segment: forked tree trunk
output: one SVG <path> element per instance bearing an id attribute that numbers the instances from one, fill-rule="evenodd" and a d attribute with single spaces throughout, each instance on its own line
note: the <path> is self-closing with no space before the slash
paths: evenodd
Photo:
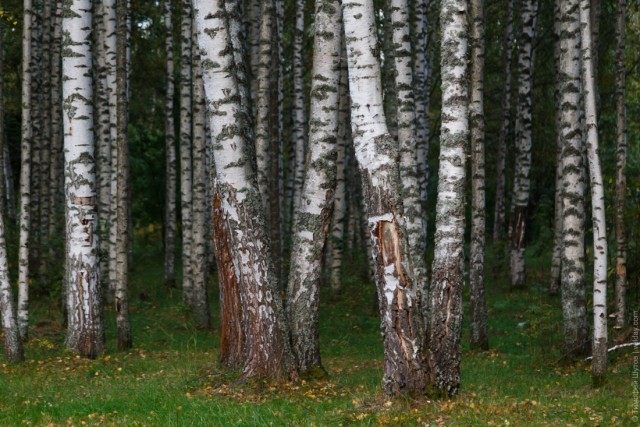
<path id="1" fill-rule="evenodd" d="M 29 311 L 29 272 L 31 217 L 31 163 L 33 139 L 32 118 L 32 19 L 32 0 L 24 0 L 23 38 L 22 49 L 22 109 L 20 186 L 19 255 L 18 299 L 17 316 L 18 327 L 21 339 L 25 341 L 28 337 Z"/>
<path id="2" fill-rule="evenodd" d="M 561 113 L 563 156 L 563 248 L 561 280 L 565 346 L 567 353 L 580 355 L 587 352 L 589 347 L 589 332 L 586 308 L 584 242 L 585 225 L 584 196 L 585 186 L 583 170 L 583 145 L 581 123 L 582 110 L 580 100 L 582 92 L 580 74 L 580 37 L 579 6 L 577 0 L 564 0 L 560 2 L 561 14 L 560 48 Z"/>
<path id="3" fill-rule="evenodd" d="M 338 120 L 341 41 L 341 29 L 342 23 L 339 0 L 320 0 L 316 4 L 310 115 L 313 119 L 309 126 L 309 145 L 308 162 L 299 205 L 294 214 L 292 257 L 288 283 L 287 313 L 290 327 L 292 347 L 299 371 L 303 375 L 309 373 L 317 377 L 318 372 L 324 372 L 320 356 L 318 319 L 319 315 L 319 285 L 322 267 L 322 255 L 331 219 L 333 195 L 336 183 L 336 143 L 338 136 Z"/>
<path id="4" fill-rule="evenodd" d="M 471 252 L 470 265 L 471 345 L 485 350 L 489 348 L 488 339 L 487 310 L 485 299 L 485 284 L 484 279 L 486 228 L 485 177 L 485 132 L 484 109 L 484 65 L 485 59 L 484 0 L 471 0 L 471 7 L 472 29 L 471 35 L 472 39 L 471 97 L 469 110 L 471 139 L 472 185 Z"/>
<path id="5" fill-rule="evenodd" d="M 625 51 L 626 0 L 617 0 L 616 31 L 616 76 L 615 80 L 616 114 L 616 188 L 615 205 L 616 209 L 615 228 L 617 252 L 616 259 L 615 303 L 616 311 L 616 318 L 615 327 L 621 329 L 625 327 L 626 321 L 627 255 L 627 241 L 624 216 L 626 200 L 626 163 L 627 147 L 626 126 Z"/>
<path id="6" fill-rule="evenodd" d="M 598 145 L 598 134 L 596 104 L 596 89 L 594 71 L 594 60 L 592 56 L 593 46 L 591 36 L 590 0 L 581 0 L 580 5 L 581 42 L 582 46 L 582 79 L 584 83 L 584 97 L 586 128 L 586 139 L 588 158 L 592 205 L 594 257 L 593 314 L 594 322 L 592 372 L 594 385 L 597 387 L 603 384 L 606 376 L 607 360 L 607 247 L 604 192 Z"/>
<path id="7" fill-rule="evenodd" d="M 522 21 L 522 26 L 519 43 L 518 62 L 518 94 L 516 124 L 516 147 L 513 194 L 509 224 L 511 286 L 518 288 L 524 287 L 526 283 L 525 258 L 525 233 L 527 220 L 530 191 L 531 154 L 532 138 L 532 89 L 533 65 L 533 41 L 534 37 L 538 0 L 523 0 L 521 9 Z"/>
<path id="8" fill-rule="evenodd" d="M 232 71 L 234 66 L 233 51 L 224 12 L 224 2 L 220 0 L 208 1 L 196 0 L 196 20 L 198 27 L 198 40 L 202 54 L 205 94 L 210 114 L 209 121 L 214 139 L 213 146 L 220 208 L 219 219 L 224 225 L 224 236 L 217 235 L 231 244 L 229 248 L 239 286 L 246 348 L 242 364 L 245 378 L 263 376 L 276 379 L 287 379 L 295 374 L 282 303 L 278 291 L 277 280 L 274 274 L 265 228 L 265 220 L 254 172 L 247 158 L 247 142 L 242 130 L 245 123 L 236 80 Z"/>
<path id="9" fill-rule="evenodd" d="M 460 385 L 461 330 L 462 322 L 463 259 L 465 216 L 465 188 L 466 156 L 465 149 L 469 135 L 468 114 L 469 97 L 468 92 L 467 40 L 468 26 L 466 17 L 467 3 L 462 0 L 443 0 L 441 4 L 440 20 L 442 24 L 441 55 L 442 95 L 442 115 L 439 178 L 436 212 L 435 246 L 430 297 L 430 321 L 427 340 L 428 350 L 427 358 L 430 389 L 437 395 L 456 395 Z"/>
<path id="10" fill-rule="evenodd" d="M 63 87 L 65 158 L 65 190 L 67 206 L 67 241 L 68 327 L 66 344 L 69 349 L 85 357 L 93 358 L 104 352 L 104 335 L 98 259 L 97 207 L 93 128 L 91 34 L 91 5 L 89 0 L 78 0 L 64 4 L 62 25 L 65 36 L 63 44 Z"/>
<path id="11" fill-rule="evenodd" d="M 498 141 L 498 148 L 496 164 L 496 194 L 494 214 L 493 233 L 493 242 L 503 241 L 505 228 L 505 186 L 506 182 L 505 171 L 505 167 L 507 152 L 507 144 L 511 123 L 511 90 L 512 76 L 511 69 L 513 45 L 513 30 L 514 0 L 506 0 L 506 17 L 503 47 L 503 58 L 504 62 L 503 67 L 502 121 Z"/>
<path id="12" fill-rule="evenodd" d="M 166 71 L 165 122 L 166 188 L 165 205 L 164 242 L 164 280 L 166 284 L 172 286 L 175 282 L 176 238 L 177 210 L 176 212 L 177 171 L 175 137 L 174 110 L 174 94 L 175 90 L 174 75 L 174 53 L 173 38 L 172 5 L 171 0 L 164 0 L 165 39 L 166 63 Z"/>
<path id="13" fill-rule="evenodd" d="M 384 344 L 384 363 L 383 386 L 386 393 L 392 395 L 413 391 L 424 391 L 426 384 L 426 377 L 422 358 L 423 342 L 419 292 L 413 280 L 413 272 L 410 266 L 409 244 L 406 238 L 406 220 L 403 214 L 400 176 L 396 160 L 398 152 L 397 147 L 387 128 L 383 107 L 379 59 L 375 53 L 377 45 L 373 1 L 345 0 L 343 4 L 344 23 L 349 71 L 349 85 L 352 104 L 351 121 L 356 157 L 361 174 L 364 196 L 367 206 L 367 222 L 372 248 L 371 254 L 375 264 L 375 276 L 380 306 L 381 326 Z"/>

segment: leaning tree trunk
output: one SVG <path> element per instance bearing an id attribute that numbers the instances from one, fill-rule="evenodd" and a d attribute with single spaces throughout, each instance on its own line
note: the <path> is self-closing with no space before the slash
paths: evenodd
<path id="1" fill-rule="evenodd" d="M 509 224 L 510 259 L 511 285 L 517 288 L 524 287 L 526 282 L 525 265 L 525 236 L 530 190 L 531 151 L 532 139 L 532 87 L 533 61 L 533 44 L 538 0 L 525 0 L 522 4 L 522 28 L 519 42 L 518 65 L 518 95 L 516 125 L 516 147 L 513 194 Z"/>
<path id="2" fill-rule="evenodd" d="M 503 68 L 502 120 L 498 142 L 498 148 L 496 164 L 496 192 L 493 229 L 493 242 L 501 241 L 504 237 L 505 223 L 505 188 L 506 182 L 505 171 L 505 167 L 507 151 L 507 143 L 511 120 L 511 87 L 512 77 L 511 68 L 513 45 L 513 18 L 514 0 L 506 0 L 507 6 L 506 19 L 503 46 L 503 59 L 504 61 Z"/>
<path id="3" fill-rule="evenodd" d="M 237 277 L 242 308 L 245 342 L 243 373 L 245 378 L 262 376 L 278 379 L 285 379 L 295 374 L 282 303 L 278 291 L 277 279 L 274 273 L 265 226 L 265 219 L 254 171 L 247 157 L 247 142 L 243 132 L 245 121 L 235 78 L 232 71 L 234 66 L 233 51 L 224 12 L 224 2 L 220 0 L 208 1 L 196 0 L 196 21 L 198 28 L 198 40 L 202 53 L 205 94 L 209 109 L 209 121 L 214 138 L 213 151 L 216 168 L 216 187 L 219 195 L 220 219 L 224 225 L 222 234 L 215 237 L 229 243 L 233 267 Z"/>
<path id="4" fill-rule="evenodd" d="M 467 39 L 468 25 L 466 17 L 467 3 L 462 0 L 442 0 L 440 19 L 442 23 L 441 56 L 442 90 L 442 121 L 438 193 L 436 211 L 435 245 L 430 298 L 430 323 L 428 329 L 428 370 L 430 386 L 436 394 L 453 396 L 458 392 L 460 381 L 461 332 L 462 321 L 463 257 L 465 218 L 465 167 L 466 157 L 465 148 L 469 134 L 468 115 Z"/>
<path id="5" fill-rule="evenodd" d="M 165 206 L 164 241 L 164 282 L 171 287 L 175 282 L 176 240 L 176 226 L 177 222 L 176 199 L 177 184 L 176 180 L 177 172 L 175 138 L 174 109 L 174 93 L 175 89 L 174 76 L 174 56 L 172 10 L 172 0 L 164 0 L 165 39 L 166 63 L 166 71 L 165 122 L 166 187 Z"/>
<path id="6" fill-rule="evenodd" d="M 392 41 L 397 109 L 395 116 L 397 121 L 397 134 L 400 156 L 400 176 L 402 184 L 402 194 L 407 234 L 411 256 L 409 265 L 412 265 L 414 285 L 420 294 L 421 302 L 423 293 L 427 291 L 426 242 L 426 222 L 420 195 L 420 183 L 418 178 L 416 118 L 413 88 L 414 84 L 413 80 L 409 10 L 409 0 L 393 0 L 391 10 Z"/>
<path id="7" fill-rule="evenodd" d="M 192 77 L 192 0 L 182 0 L 181 21 L 181 49 L 180 92 L 180 140 L 179 145 L 180 167 L 180 193 L 182 236 L 182 272 L 183 302 L 190 308 L 193 304 L 193 282 L 192 274 L 193 270 L 192 255 L 192 202 L 193 198 L 192 185 Z"/>
<path id="8" fill-rule="evenodd" d="M 578 0 L 564 0 L 560 2 L 561 14 L 560 47 L 560 94 L 563 155 L 563 246 L 561 282 L 565 345 L 567 353 L 580 354 L 587 353 L 589 346 L 589 331 L 587 319 L 585 284 L 584 233 L 585 233 L 583 145 L 581 123 L 581 107 L 580 50 L 581 46 Z"/>
<path id="9" fill-rule="evenodd" d="M 484 271 L 485 261 L 485 227 L 486 221 L 485 206 L 485 146 L 484 95 L 484 72 L 485 52 L 484 9 L 483 0 L 471 0 L 472 36 L 471 97 L 469 111 L 471 140 L 472 184 L 471 246 L 470 269 L 471 325 L 471 345 L 483 349 L 488 349 L 488 338 L 487 311 L 485 299 Z"/>
<path id="10" fill-rule="evenodd" d="M 339 0 L 322 0 L 316 2 L 315 25 L 311 95 L 309 135 L 309 145 L 308 162 L 299 205 L 294 214 L 293 239 L 291 266 L 289 273 L 287 311 L 291 335 L 292 347 L 300 374 L 316 374 L 323 371 L 320 355 L 318 321 L 319 297 L 319 285 L 322 267 L 322 255 L 331 219 L 333 195 L 336 183 L 336 143 L 338 135 L 338 120 L 341 41 L 341 29 L 342 23 Z"/>
<path id="11" fill-rule="evenodd" d="M 617 5 L 616 30 L 616 76 L 615 80 L 616 112 L 616 137 L 617 141 L 616 154 L 616 180 L 615 205 L 616 209 L 615 228 L 617 252 L 616 257 L 616 282 L 615 286 L 616 328 L 622 329 L 626 324 L 627 253 L 627 241 L 624 218 L 626 198 L 626 160 L 627 148 L 626 131 L 625 78 L 625 30 L 626 0 L 618 0 Z"/>
<path id="12" fill-rule="evenodd" d="M 77 0 L 64 3 L 62 27 L 65 38 L 63 44 L 63 91 L 65 155 L 65 189 L 67 208 L 67 238 L 68 328 L 66 342 L 68 348 L 82 356 L 93 358 L 104 352 L 104 336 L 101 294 L 99 277 L 97 219 L 97 207 L 93 128 L 91 32 L 91 4 L 89 0 Z"/>
<path id="13" fill-rule="evenodd" d="M 2 328 L 4 336 L 4 341 L 5 353 L 8 361 L 13 362 L 21 361 L 24 359 L 23 346 L 19 334 L 13 297 L 9 276 L 8 260 L 6 248 L 4 220 L 4 214 L 0 212 L 0 315 L 2 322 Z M 3 44 L 0 40 L 0 48 Z"/>
<path id="14" fill-rule="evenodd" d="M 116 274 L 115 301 L 117 336 L 117 346 L 119 350 L 126 350 L 132 347 L 132 336 L 129 312 L 128 283 L 128 255 L 129 237 L 128 232 L 129 208 L 129 185 L 128 181 L 129 169 L 129 155 L 127 130 L 128 120 L 128 104 L 127 47 L 129 39 L 129 30 L 127 24 L 129 10 L 127 1 L 119 0 L 117 8 L 117 54 L 116 63 L 117 85 L 117 162 L 118 166 L 117 175 L 117 224 L 113 224 L 117 227 L 116 256 Z"/>
<path id="15" fill-rule="evenodd" d="M 366 214 L 372 247 L 371 253 L 375 264 L 375 275 L 380 306 L 381 326 L 384 343 L 384 363 L 383 386 L 386 393 L 394 395 L 411 391 L 423 391 L 427 383 L 422 357 L 422 314 L 420 310 L 419 292 L 413 279 L 401 196 L 402 192 L 399 172 L 396 160 L 398 154 L 397 147 L 386 125 L 383 106 L 379 59 L 376 54 L 377 41 L 376 36 L 373 1 L 345 0 L 343 4 L 344 23 L 349 73 L 349 85 L 352 104 L 351 115 L 352 132 L 357 160 L 361 174 L 367 210 Z"/>
<path id="16" fill-rule="evenodd" d="M 582 79 L 584 83 L 584 97 L 586 128 L 586 139 L 591 187 L 592 205 L 594 258 L 593 313 L 594 318 L 592 370 L 594 385 L 599 386 L 604 383 L 607 367 L 607 247 L 604 192 L 598 145 L 595 78 L 593 70 L 594 64 L 592 53 L 593 48 L 591 36 L 590 0 L 580 0 L 581 39 L 582 49 Z"/>
<path id="17" fill-rule="evenodd" d="M 18 305 L 17 310 L 17 319 L 20 336 L 23 341 L 28 338 L 29 310 L 29 260 L 30 256 L 29 245 L 31 227 L 31 163 L 33 139 L 32 118 L 32 74 L 33 70 L 32 55 L 32 19 L 33 12 L 31 0 L 24 0 L 24 7 L 23 36 L 22 51 L 22 117 L 20 190 L 19 249 Z"/>

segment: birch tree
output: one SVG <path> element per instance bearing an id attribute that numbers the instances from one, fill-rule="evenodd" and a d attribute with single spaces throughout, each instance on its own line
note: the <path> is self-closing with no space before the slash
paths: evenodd
<path id="1" fill-rule="evenodd" d="M 383 107 L 379 59 L 376 53 L 377 45 L 373 1 L 346 0 L 342 3 L 349 74 L 349 85 L 352 104 L 351 113 L 352 134 L 355 148 L 355 154 L 362 178 L 364 196 L 367 206 L 367 223 L 372 246 L 371 254 L 375 265 L 375 279 L 379 299 L 384 350 L 383 388 L 387 394 L 394 395 L 411 391 L 425 391 L 426 377 L 422 359 L 423 347 L 423 328 L 419 292 L 414 281 L 402 203 L 400 176 L 396 160 L 398 149 L 387 128 Z"/>
<path id="2" fill-rule="evenodd" d="M 12 290 L 9 277 L 8 261 L 5 238 L 4 214 L 0 212 L 0 314 L 2 321 L 5 353 L 7 358 L 10 362 L 15 362 L 22 361 L 24 357 L 22 340 L 20 339 Z M 0 41 L 0 47 L 3 45 Z"/>
<path id="3" fill-rule="evenodd" d="M 604 383 L 607 367 L 607 245 L 603 180 L 600 163 L 598 143 L 598 133 L 596 103 L 596 92 L 594 70 L 594 59 L 592 55 L 592 48 L 591 9 L 590 0 L 580 0 L 580 9 L 581 38 L 582 48 L 582 71 L 581 76 L 584 83 L 584 98 L 586 126 L 586 141 L 588 157 L 592 206 L 594 257 L 593 314 L 594 321 L 592 370 L 594 385 L 599 386 Z"/>
<path id="4" fill-rule="evenodd" d="M 507 143 L 511 122 L 511 88 L 512 76 L 511 69 L 513 46 L 513 34 L 514 0 L 506 0 L 506 17 L 503 44 L 503 75 L 502 112 L 502 120 L 498 142 L 498 148 L 496 164 L 496 194 L 494 214 L 493 233 L 493 242 L 501 241 L 504 237 L 505 223 L 505 186 L 506 182 L 505 171 L 505 167 L 507 151 Z"/>
<path id="5" fill-rule="evenodd" d="M 209 110 L 209 121 L 214 139 L 213 144 L 220 212 L 220 219 L 224 225 L 222 235 L 218 234 L 215 238 L 232 243 L 229 248 L 239 286 L 243 318 L 245 351 L 242 365 L 244 378 L 264 376 L 277 379 L 284 379 L 295 376 L 295 372 L 282 303 L 278 295 L 277 279 L 274 274 L 265 228 L 265 217 L 255 176 L 251 163 L 247 158 L 247 142 L 242 132 L 245 121 L 234 73 L 233 50 L 229 35 L 223 1 L 207 1 L 195 0 L 196 18 L 203 68 L 203 78 L 207 103 Z"/>
<path id="6" fill-rule="evenodd" d="M 533 64 L 533 42 L 537 10 L 537 0 L 524 0 L 521 7 L 522 25 L 519 42 L 518 61 L 518 94 L 516 124 L 516 138 L 515 171 L 509 228 L 511 283 L 513 287 L 524 287 L 526 282 L 524 253 L 525 249 L 525 237 L 530 191 L 531 152 L 532 140 L 532 86 Z"/>
<path id="7" fill-rule="evenodd" d="M 176 208 L 177 172 L 175 137 L 174 108 L 174 94 L 175 90 L 173 40 L 172 5 L 171 0 L 164 0 L 165 41 L 166 61 L 166 71 L 165 122 L 166 189 L 165 204 L 164 239 L 164 283 L 171 285 L 175 283 L 176 237 L 177 212 Z"/>
<path id="8" fill-rule="evenodd" d="M 104 335 L 98 261 L 97 202 L 95 183 L 95 166 L 93 128 L 91 35 L 91 4 L 89 0 L 77 0 L 64 3 L 62 27 L 63 35 L 63 93 L 65 157 L 65 176 L 67 248 L 68 324 L 66 343 L 67 347 L 82 356 L 93 358 L 104 352 Z"/>
<path id="9" fill-rule="evenodd" d="M 324 372 L 320 356 L 318 323 L 319 295 L 319 285 L 322 266 L 323 247 L 326 240 L 331 219 L 333 195 L 336 183 L 336 143 L 338 135 L 338 119 L 341 42 L 341 14 L 339 0 L 318 0 L 315 5 L 315 24 L 310 113 L 308 161 L 299 205 L 294 214 L 293 241 L 291 264 L 289 273 L 287 311 L 291 334 L 292 347 L 301 375 L 312 373 L 316 377 L 318 372 Z"/>
<path id="10" fill-rule="evenodd" d="M 469 136 L 468 111 L 469 98 L 468 91 L 467 42 L 468 24 L 466 16 L 467 2 L 460 0 L 442 0 L 439 19 L 442 24 L 441 53 L 442 95 L 442 122 L 441 126 L 439 178 L 436 211 L 435 245 L 430 296 L 428 336 L 427 340 L 428 350 L 427 361 L 430 387 L 434 393 L 452 396 L 458 393 L 460 382 L 460 372 L 463 274 L 462 267 L 465 220 L 465 187 L 466 157 L 465 148 Z"/>
<path id="11" fill-rule="evenodd" d="M 49 218 L 49 235 L 53 236 L 61 233 L 60 230 L 61 226 L 59 212 L 62 204 L 61 179 L 63 174 L 60 173 L 62 165 L 63 150 L 62 101 L 61 59 L 62 47 L 62 0 L 56 0 L 53 18 L 51 88 L 51 135 L 52 139 L 51 144 L 51 166 L 49 170 L 49 183 L 48 187 L 50 192 L 49 200 L 51 204 L 51 210 L 52 214 Z"/>
<path id="12" fill-rule="evenodd" d="M 560 1 L 561 15 L 560 46 L 560 67 L 559 71 L 561 104 L 561 117 L 563 153 L 562 165 L 563 169 L 563 245 L 561 283 L 565 346 L 568 353 L 582 354 L 586 352 L 589 344 L 584 275 L 585 266 L 584 253 L 584 232 L 585 224 L 584 199 L 583 148 L 582 131 L 580 123 L 581 109 L 580 98 L 582 93 L 580 74 L 580 32 L 579 5 L 577 0 Z"/>
<path id="13" fill-rule="evenodd" d="M 472 40 L 471 91 L 471 97 L 469 109 L 471 142 L 472 198 L 470 280 L 471 312 L 471 345 L 484 349 L 488 349 L 488 337 L 487 312 L 484 294 L 484 278 L 486 229 L 485 198 L 485 159 L 484 86 L 485 38 L 484 23 L 484 0 L 472 0 L 470 4 L 471 8 L 472 28 L 471 36 Z"/>
<path id="14" fill-rule="evenodd" d="M 295 202 L 301 194 L 304 179 L 305 163 L 306 138 L 307 134 L 305 129 L 307 120 L 305 108 L 304 83 L 304 71 L 302 53 L 303 53 L 304 25 L 304 16 L 305 0 L 296 0 L 295 5 L 295 26 L 293 34 L 293 59 L 292 64 L 293 72 L 293 112 L 292 117 L 293 121 L 291 130 L 294 147 L 294 159 L 290 159 L 294 164 L 294 168 L 292 190 L 293 201 L 290 203 L 291 207 L 297 207 L 297 202 Z"/>
<path id="15" fill-rule="evenodd" d="M 22 112 L 21 145 L 20 196 L 19 240 L 18 295 L 17 320 L 20 336 L 23 341 L 28 338 L 29 310 L 29 285 L 30 269 L 29 260 L 30 256 L 29 245 L 31 226 L 31 164 L 33 140 L 32 117 L 32 73 L 33 69 L 32 56 L 32 0 L 24 0 L 24 12 L 22 46 Z"/>
<path id="16" fill-rule="evenodd" d="M 626 0 L 618 0 L 616 11 L 616 73 L 615 82 L 616 114 L 616 179 L 615 202 L 616 214 L 615 221 L 616 247 L 616 272 L 615 295 L 616 318 L 615 327 L 621 329 L 625 327 L 627 310 L 626 305 L 627 271 L 627 241 L 624 217 L 626 198 L 626 159 L 627 149 L 626 126 L 626 109 L 625 100 L 626 96 L 625 55 L 625 36 Z"/>

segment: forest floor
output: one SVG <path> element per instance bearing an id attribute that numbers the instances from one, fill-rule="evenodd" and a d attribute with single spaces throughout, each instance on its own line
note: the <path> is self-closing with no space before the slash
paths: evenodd
<path id="1" fill-rule="evenodd" d="M 634 356 L 632 347 L 611 353 L 607 385 L 599 389 L 592 389 L 589 361 L 567 362 L 562 355 L 560 298 L 548 296 L 545 288 L 547 263 L 533 258 L 529 264 L 529 286 L 526 291 L 510 292 L 505 281 L 506 266 L 489 267 L 487 277 L 491 351 L 470 351 L 466 318 L 462 362 L 462 385 L 459 396 L 452 400 L 434 401 L 425 397 L 388 398 L 381 392 L 382 348 L 373 286 L 354 273 L 346 281 L 342 299 L 321 304 L 321 350 L 329 379 L 280 384 L 261 382 L 240 384 L 236 374 L 225 372 L 217 367 L 218 331 L 197 331 L 181 303 L 180 290 L 163 287 L 159 240 L 149 239 L 137 246 L 135 268 L 132 275 L 131 308 L 135 349 L 123 353 L 115 350 L 113 309 L 106 310 L 108 353 L 95 360 L 83 360 L 64 350 L 64 329 L 55 296 L 34 303 L 34 325 L 26 349 L 27 361 L 11 366 L 0 354 L 0 426 L 36 425 L 41 426 L 73 425 L 218 426 L 338 426 L 342 425 L 445 426 L 501 425 L 506 426 L 589 426 L 637 425 L 638 407 L 634 410 L 633 387 Z M 217 327 L 217 288 L 211 287 L 212 312 Z"/>

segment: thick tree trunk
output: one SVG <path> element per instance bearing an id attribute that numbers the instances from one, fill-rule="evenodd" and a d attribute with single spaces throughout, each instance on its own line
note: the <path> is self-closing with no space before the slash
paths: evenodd
<path id="1" fill-rule="evenodd" d="M 25 341 L 28 337 L 29 311 L 29 277 L 30 259 L 29 243 L 31 227 L 31 168 L 33 137 L 32 120 L 32 74 L 33 70 L 32 57 L 32 0 L 24 0 L 24 10 L 22 56 L 22 111 L 20 193 L 20 212 L 19 255 L 18 299 L 17 316 L 18 327 L 21 339 Z"/>
<path id="2" fill-rule="evenodd" d="M 571 354 L 585 354 L 589 347 L 589 332 L 586 309 L 584 244 L 585 220 L 583 145 L 581 123 L 582 110 L 580 100 L 582 92 L 580 74 L 580 34 L 579 9 L 577 0 L 562 0 L 560 5 L 561 13 L 560 50 L 561 114 L 563 153 L 563 250 L 561 280 L 564 332 L 566 351 Z"/>
<path id="3" fill-rule="evenodd" d="M 232 71 L 234 66 L 233 53 L 224 12 L 224 2 L 217 0 L 211 2 L 196 0 L 196 20 L 198 27 L 198 39 L 202 53 L 205 93 L 210 113 L 209 117 L 211 129 L 215 139 L 213 144 L 220 208 L 220 219 L 224 225 L 224 233 L 228 242 L 234 242 L 230 248 L 233 266 L 239 284 L 246 348 L 244 353 L 243 370 L 244 378 L 264 376 L 277 379 L 285 379 L 295 375 L 282 302 L 278 293 L 277 279 L 274 274 L 265 229 L 265 220 L 254 172 L 247 158 L 246 141 L 241 129 L 245 124 L 236 81 Z"/>
<path id="4" fill-rule="evenodd" d="M 193 204 L 192 173 L 192 124 L 193 120 L 192 107 L 192 0 L 182 0 L 181 17 L 181 49 L 180 92 L 180 140 L 179 144 L 180 168 L 180 193 L 182 236 L 182 272 L 183 302 L 191 308 L 193 304 L 193 281 L 192 244 L 193 240 L 192 229 L 192 208 Z"/>
<path id="5" fill-rule="evenodd" d="M 471 327 L 471 345 L 483 349 L 488 349 L 488 332 L 484 277 L 486 232 L 485 189 L 485 132 L 484 109 L 484 72 L 485 52 L 484 9 L 483 0 L 471 0 L 472 30 L 471 34 L 472 40 L 471 97 L 469 111 L 471 140 L 472 184 L 471 250 L 470 269 Z"/>
<path id="6" fill-rule="evenodd" d="M 341 36 L 342 21 L 339 0 L 321 0 L 316 3 L 314 44 L 310 115 L 313 119 L 309 126 L 309 147 L 308 160 L 303 187 L 298 208 L 294 213 L 293 242 L 291 265 L 289 273 L 287 311 L 291 334 L 292 347 L 300 373 L 318 375 L 316 371 L 323 372 L 320 355 L 318 321 L 319 293 L 323 248 L 326 240 L 331 219 L 333 196 L 336 183 L 336 143 L 338 136 L 338 125 Z"/>
<path id="7" fill-rule="evenodd" d="M 503 67 L 503 72 L 502 119 L 498 142 L 498 148 L 496 164 L 496 194 L 494 214 L 493 233 L 493 242 L 503 241 L 505 228 L 505 188 L 506 184 L 505 167 L 507 152 L 507 143 L 511 122 L 511 90 L 512 76 L 511 69 L 513 45 L 513 36 L 514 0 L 506 0 L 506 17 L 503 47 L 503 58 L 504 62 Z"/>
<path id="8" fill-rule="evenodd" d="M 510 260 L 511 283 L 513 287 L 520 288 L 525 286 L 526 282 L 525 260 L 524 256 L 525 248 L 525 234 L 528 212 L 530 189 L 531 154 L 532 136 L 532 88 L 533 62 L 533 41 L 534 37 L 538 0 L 525 0 L 522 4 L 522 27 L 519 41 L 518 64 L 518 95 L 516 125 L 516 145 L 513 196 L 511 206 L 511 212 L 509 224 Z"/>
<path id="9" fill-rule="evenodd" d="M 63 47 L 63 88 L 65 155 L 65 190 L 67 206 L 67 265 L 68 297 L 68 329 L 66 341 L 68 348 L 82 356 L 93 358 L 104 352 L 104 336 L 102 306 L 99 278 L 97 220 L 97 201 L 95 185 L 95 166 L 93 128 L 91 34 L 91 3 L 87 0 L 78 0 L 64 4 L 62 25 L 65 36 Z"/>
<path id="10" fill-rule="evenodd" d="M 352 104 L 351 119 L 356 157 L 362 177 L 364 196 L 367 206 L 367 219 L 375 265 L 375 275 L 380 306 L 381 324 L 384 343 L 384 366 L 383 387 L 386 393 L 394 395 L 411 391 L 423 391 L 427 383 L 422 357 L 422 314 L 420 310 L 419 292 L 413 279 L 402 204 L 400 175 L 396 161 L 397 147 L 388 131 L 383 110 L 379 59 L 376 53 L 375 21 L 373 1 L 345 0 L 343 4 L 344 23 L 349 69 L 349 85 Z"/>
<path id="11" fill-rule="evenodd" d="M 175 283 L 176 239 L 177 209 L 176 211 L 177 169 L 175 139 L 174 106 L 174 94 L 175 90 L 174 73 L 174 53 L 173 38 L 172 5 L 171 0 L 164 0 L 165 37 L 166 63 L 166 74 L 165 117 L 166 192 L 165 201 L 164 246 L 164 283 L 171 286 Z"/>
<path id="12" fill-rule="evenodd" d="M 626 160 L 627 148 L 626 125 L 626 109 L 625 100 L 626 96 L 625 55 L 625 34 L 626 0 L 617 0 L 616 33 L 616 76 L 615 80 L 616 114 L 616 176 L 615 205 L 616 209 L 615 230 L 617 251 L 616 256 L 616 271 L 615 294 L 616 319 L 615 326 L 618 330 L 624 328 L 627 322 L 626 317 L 627 312 L 626 303 L 627 273 L 627 241 L 625 225 L 626 183 Z"/>
<path id="13" fill-rule="evenodd" d="M 607 247 L 604 192 L 598 145 L 598 133 L 596 103 L 596 89 L 594 71 L 593 45 L 591 38 L 591 11 L 590 0 L 580 0 L 580 12 L 582 55 L 582 79 L 584 83 L 584 97 L 586 128 L 586 141 L 588 157 L 592 205 L 594 257 L 593 314 L 594 318 L 592 370 L 594 385 L 599 386 L 603 384 L 606 376 L 607 362 Z"/>
<path id="14" fill-rule="evenodd" d="M 117 184 L 117 225 L 116 276 L 115 299 L 117 338 L 117 346 L 119 350 L 126 350 L 132 347 L 132 339 L 131 324 L 129 314 L 128 281 L 129 211 L 129 185 L 128 181 L 129 171 L 129 157 L 127 126 L 128 122 L 128 101 L 127 48 L 130 36 L 127 22 L 129 11 L 127 2 L 119 0 L 117 8 L 117 56 L 116 60 L 117 88 L 117 153 L 118 157 Z"/>
<path id="15" fill-rule="evenodd" d="M 468 25 L 466 17 L 467 3 L 461 0 L 442 0 L 440 18 L 442 23 L 441 56 L 442 90 L 442 120 L 438 194 L 436 209 L 435 245 L 430 298 L 430 323 L 428 329 L 428 366 L 429 382 L 433 392 L 439 395 L 457 395 L 460 384 L 461 329 L 462 323 L 463 256 L 465 217 L 465 188 L 466 156 L 465 149 L 469 135 L 468 114 L 469 97 L 468 92 L 467 41 Z"/>

